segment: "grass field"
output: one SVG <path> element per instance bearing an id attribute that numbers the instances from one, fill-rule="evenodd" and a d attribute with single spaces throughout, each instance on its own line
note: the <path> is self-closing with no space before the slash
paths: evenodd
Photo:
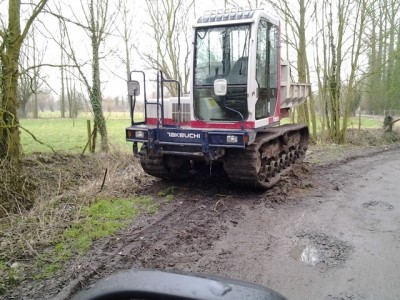
<path id="1" fill-rule="evenodd" d="M 375 118 L 361 118 L 361 128 L 382 128 L 383 126 L 383 118 L 382 116 L 382 120 Z M 351 117 L 348 124 L 348 128 L 358 128 L 359 124 L 359 118 L 357 117 Z"/>
<path id="2" fill-rule="evenodd" d="M 40 141 L 51 146 L 56 151 L 76 153 L 81 153 L 87 142 L 87 119 L 90 119 L 93 128 L 92 114 L 81 113 L 76 119 L 63 119 L 59 118 L 57 113 L 42 113 L 39 119 L 20 119 L 21 125 L 32 133 Z M 110 144 L 112 150 L 120 150 L 130 152 L 132 148 L 132 144 L 125 141 L 125 128 L 130 125 L 129 113 L 105 113 Z M 22 150 L 26 154 L 37 152 L 52 152 L 50 148 L 37 142 L 27 133 L 21 129 Z M 362 128 L 382 128 L 382 121 L 370 118 L 361 118 L 361 124 Z M 349 122 L 349 128 L 358 128 L 359 118 L 351 118 Z M 283 123 L 289 122 L 289 120 L 284 120 Z M 100 138 L 98 135 L 98 143 Z"/>
<path id="3" fill-rule="evenodd" d="M 34 119 L 20 119 L 21 125 L 32 133 L 40 141 L 51 146 L 55 151 L 59 151 L 75 153 L 81 153 L 86 145 L 88 137 L 87 130 L 87 118 L 83 117 L 79 117 L 75 119 L 48 118 Z M 107 120 L 107 127 L 111 149 L 117 149 L 127 151 L 131 150 L 132 144 L 125 141 L 125 128 L 131 124 L 128 113 L 118 115 L 114 113 L 113 115 L 106 116 Z M 52 152 L 50 148 L 37 142 L 27 133 L 21 129 L 21 135 L 22 149 L 25 154 L 36 152 Z M 91 125 L 93 129 L 93 120 L 91 120 Z M 101 137 L 98 134 L 98 143 Z"/>
<path id="4" fill-rule="evenodd" d="M 382 119 L 377 118 L 361 117 L 361 128 L 363 129 L 382 128 L 383 126 L 383 116 Z M 348 119 L 348 124 L 347 128 L 350 129 L 358 129 L 360 120 L 359 121 L 359 117 L 352 117 Z M 320 132 L 322 129 L 322 119 L 317 117 L 317 121 L 316 119 L 317 125 L 317 132 Z M 292 122 L 293 121 L 289 118 L 284 118 L 281 122 L 281 124 L 288 124 Z"/>

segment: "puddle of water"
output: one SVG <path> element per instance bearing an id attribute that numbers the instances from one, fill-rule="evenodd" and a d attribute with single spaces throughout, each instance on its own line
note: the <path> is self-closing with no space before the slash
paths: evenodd
<path id="1" fill-rule="evenodd" d="M 319 262 L 318 253 L 318 251 L 313 247 L 308 246 L 304 248 L 300 256 L 300 259 L 303 263 L 314 266 Z"/>
<path id="2" fill-rule="evenodd" d="M 304 263 L 310 265 L 315 266 L 318 262 L 319 264 L 320 260 L 318 256 L 318 252 L 316 248 L 309 246 L 302 246 L 298 245 L 298 246 L 293 247 L 290 252 L 290 256 L 294 259 L 298 261 L 299 260 Z"/>

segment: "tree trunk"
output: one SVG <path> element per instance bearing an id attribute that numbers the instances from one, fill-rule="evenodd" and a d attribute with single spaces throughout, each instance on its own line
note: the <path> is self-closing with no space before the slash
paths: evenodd
<path id="1" fill-rule="evenodd" d="M 20 118 L 26 118 L 27 113 L 26 112 L 26 106 L 27 102 L 26 101 L 22 101 L 21 103 L 20 101 L 19 114 Z"/>
<path id="2" fill-rule="evenodd" d="M 64 68 L 64 34 L 61 21 L 60 23 L 59 21 L 60 39 L 60 48 L 61 58 L 60 56 L 61 64 L 60 70 L 61 72 L 61 91 L 60 106 L 61 118 L 65 118 L 65 87 Z"/>
<path id="3" fill-rule="evenodd" d="M 60 106 L 61 118 L 65 118 L 65 86 L 64 73 L 64 69 L 65 68 L 61 67 L 61 91 Z"/>
<path id="4" fill-rule="evenodd" d="M 99 53 L 98 42 L 96 36 L 92 36 L 92 53 L 93 57 L 92 76 L 92 85 L 90 95 L 90 99 L 93 110 L 94 116 L 94 128 L 99 131 L 101 138 L 101 151 L 108 152 L 109 149 L 106 122 L 103 114 L 101 93 L 100 86 L 100 74 Z"/>
<path id="5" fill-rule="evenodd" d="M 0 110 L 1 119 L 0 124 L 1 129 L 0 132 L 0 158 L 10 160 L 13 166 L 19 166 L 20 154 L 20 144 L 19 131 L 18 127 L 19 123 L 17 112 L 18 107 L 17 94 L 18 70 L 18 65 L 19 49 L 13 49 L 10 47 L 7 52 L 5 59 L 2 59 L 3 68 L 2 85 L 3 96 L 2 98 Z"/>
<path id="6" fill-rule="evenodd" d="M 33 78 L 32 80 L 34 92 L 33 114 L 33 118 L 36 119 L 39 117 L 38 114 L 38 101 L 39 83 L 38 79 L 39 75 L 38 68 L 36 67 L 33 70 Z M 33 55 L 33 66 L 37 66 L 37 61 L 36 46 L 34 30 L 34 26 L 32 29 L 33 33 L 32 35 Z"/>
<path id="7" fill-rule="evenodd" d="M 36 119 L 39 117 L 38 114 L 38 95 L 36 91 L 34 94 L 33 112 L 33 118 Z"/>
<path id="8" fill-rule="evenodd" d="M 9 1 L 9 16 L 7 34 L 7 47 L 1 52 L 2 76 L 1 88 L 2 90 L 2 98 L 0 102 L 0 159 L 6 159 L 10 161 L 14 167 L 19 167 L 20 155 L 20 140 L 18 127 L 19 123 L 17 112 L 19 105 L 17 95 L 17 90 L 19 73 L 18 66 L 19 57 L 22 41 L 21 37 L 20 18 L 20 1 Z"/>

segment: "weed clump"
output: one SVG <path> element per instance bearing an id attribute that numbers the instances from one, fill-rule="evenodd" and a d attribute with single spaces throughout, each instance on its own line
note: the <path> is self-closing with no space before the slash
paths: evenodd
<path id="1" fill-rule="evenodd" d="M 33 178 L 29 174 L 17 170 L 8 162 L 5 160 L 0 162 L 0 218 L 7 216 L 10 213 L 17 213 L 31 209 L 34 203 L 37 185 Z"/>
<path id="2" fill-rule="evenodd" d="M 346 143 L 348 144 L 360 146 L 375 146 L 386 145 L 399 142 L 400 140 L 400 134 L 394 131 L 390 132 L 386 132 L 381 129 L 366 129 L 360 130 L 352 129 L 348 129 L 346 136 Z"/>

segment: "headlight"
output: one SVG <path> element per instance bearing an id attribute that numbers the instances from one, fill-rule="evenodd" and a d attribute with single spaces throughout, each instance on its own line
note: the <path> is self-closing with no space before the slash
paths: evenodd
<path id="1" fill-rule="evenodd" d="M 138 138 L 143 139 L 145 135 L 144 132 L 145 131 L 135 131 L 135 137 Z"/>
<path id="2" fill-rule="evenodd" d="M 227 143 L 233 143 L 231 144 L 236 143 L 238 142 L 238 137 L 234 135 L 227 135 Z"/>

